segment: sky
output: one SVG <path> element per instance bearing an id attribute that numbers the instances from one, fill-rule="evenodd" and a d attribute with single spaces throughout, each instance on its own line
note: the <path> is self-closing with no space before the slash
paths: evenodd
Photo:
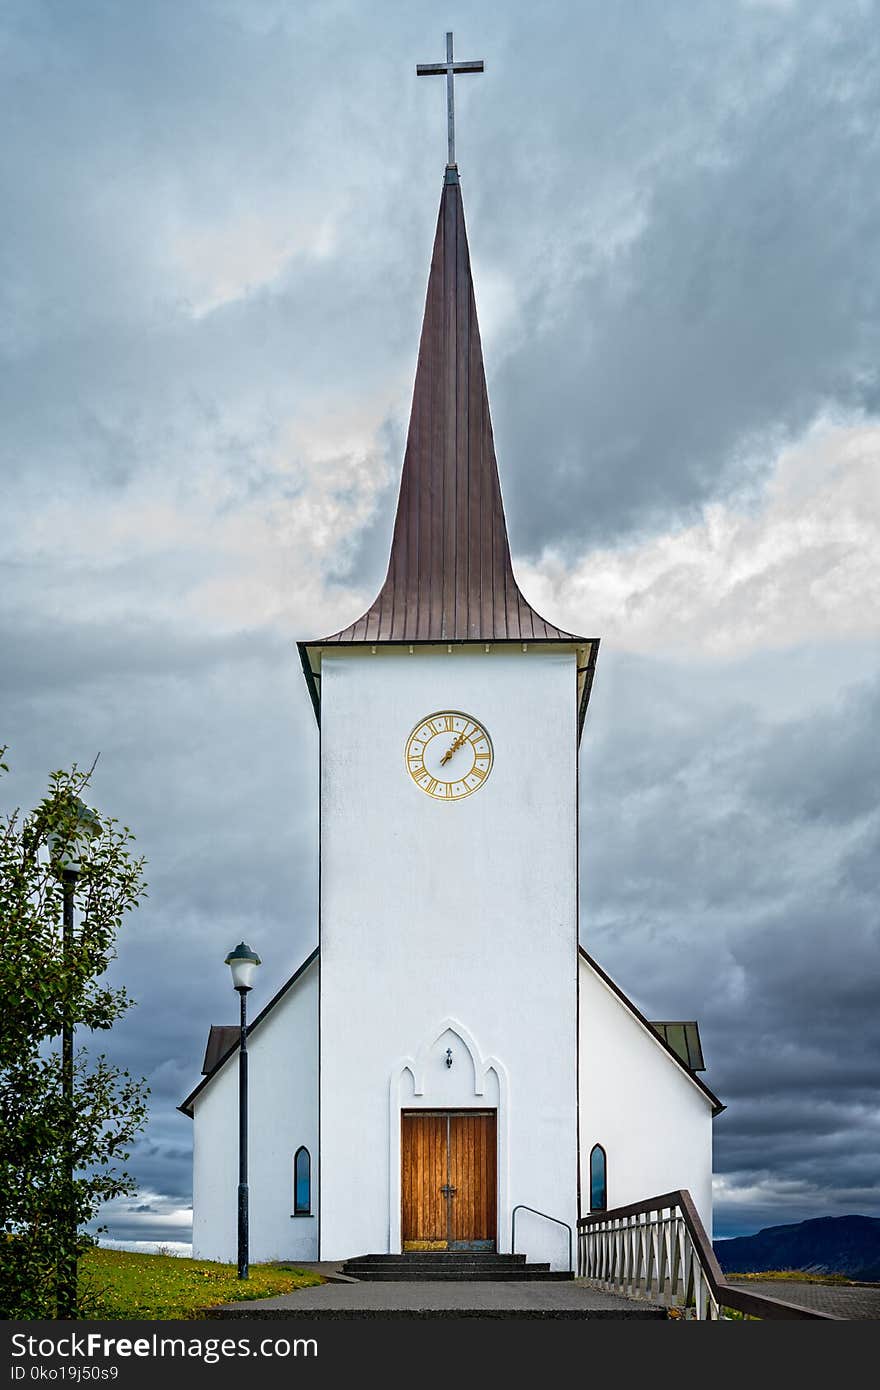
<path id="1" fill-rule="evenodd" d="M 483 58 L 486 73 L 456 82 L 457 146 L 503 494 L 517 579 L 530 602 L 560 627 L 602 635 L 594 690 L 581 750 L 581 941 L 651 1019 L 699 1019 L 710 1085 L 728 1107 L 715 1122 L 716 1235 L 734 1235 L 808 1217 L 880 1213 L 880 1033 L 877 884 L 880 843 L 880 480 L 880 5 L 872 0 L 631 0 L 352 3 L 348 0 L 4 0 L 0 8 L 0 417 L 0 743 L 10 744 L 2 807 L 35 805 L 53 768 L 98 761 L 90 800 L 132 828 L 148 861 L 149 899 L 124 925 L 114 974 L 139 1003 L 101 1044 L 152 1087 L 150 1122 L 129 1163 L 140 1190 L 105 1213 L 110 1239 L 186 1244 L 191 1220 L 191 1122 L 175 1109 L 198 1079 L 208 1025 L 237 1017 L 223 956 L 244 935 L 264 959 L 251 1008 L 264 1004 L 316 943 L 317 735 L 294 641 L 346 625 L 367 608 L 384 578 L 445 155 L 445 83 L 415 78 L 415 63 L 441 61 L 449 27 L 460 59 Z"/>

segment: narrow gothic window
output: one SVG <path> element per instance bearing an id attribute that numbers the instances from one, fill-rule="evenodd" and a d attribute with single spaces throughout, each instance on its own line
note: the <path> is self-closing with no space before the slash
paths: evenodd
<path id="1" fill-rule="evenodd" d="M 294 1160 L 294 1214 L 311 1214 L 311 1204 L 310 1157 L 308 1150 L 303 1146 L 297 1150 Z"/>
<path id="2" fill-rule="evenodd" d="M 607 1162 L 604 1148 L 597 1143 L 590 1152 L 590 1207 L 592 1211 L 603 1211 L 607 1209 Z"/>

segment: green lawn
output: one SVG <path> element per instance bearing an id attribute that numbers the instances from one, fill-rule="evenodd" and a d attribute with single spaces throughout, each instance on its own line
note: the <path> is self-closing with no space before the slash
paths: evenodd
<path id="1" fill-rule="evenodd" d="M 728 1280 L 757 1281 L 782 1281 L 812 1283 L 827 1285 L 848 1285 L 853 1282 L 846 1276 L 841 1274 L 826 1274 L 814 1273 L 798 1270 L 775 1270 L 769 1271 L 742 1273 L 725 1273 L 724 1278 Z"/>
<path id="2" fill-rule="evenodd" d="M 233 1301 L 266 1297 L 321 1283 L 320 1276 L 283 1263 L 250 1266 L 250 1280 L 239 1282 L 234 1265 L 188 1259 L 171 1255 L 133 1253 L 95 1247 L 80 1260 L 81 1317 L 96 1319 L 183 1319 L 200 1317 L 206 1308 Z"/>

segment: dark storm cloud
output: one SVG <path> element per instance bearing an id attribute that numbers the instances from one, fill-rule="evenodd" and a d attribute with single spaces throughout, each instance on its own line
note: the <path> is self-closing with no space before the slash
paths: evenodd
<path id="1" fill-rule="evenodd" d="M 828 721 L 802 720 L 780 731 L 772 747 L 766 749 L 752 771 L 752 791 L 767 804 L 803 819 L 845 825 L 860 817 L 872 815 L 880 805 L 880 741 L 870 738 L 870 730 L 880 728 L 880 686 L 868 685 L 854 688 Z"/>
<path id="2" fill-rule="evenodd" d="M 518 550 L 620 535 L 742 485 L 756 438 L 796 431 L 829 403 L 870 405 L 876 388 L 877 228 L 877 30 L 874 5 L 838 5 L 817 14 L 715 3 L 629 10 L 604 6 L 509 6 L 462 17 L 473 43 L 492 49 L 482 89 L 460 81 L 460 144 L 478 285 L 481 266 L 511 287 L 513 323 L 493 337 L 488 366 L 512 534 Z M 405 415 L 437 192 L 424 152 L 438 143 L 431 85 L 404 81 L 414 43 L 425 40 L 419 6 L 407 16 L 350 12 L 344 24 L 323 25 L 310 7 L 145 5 L 118 17 L 85 3 L 41 12 L 14 6 L 8 20 L 9 122 L 20 134 L 5 146 L 6 181 L 17 190 L 6 230 L 8 448 L 18 441 L 64 473 L 86 454 L 98 485 L 121 483 L 156 454 L 170 462 L 205 418 L 253 472 L 248 452 L 314 384 L 334 379 L 340 399 L 388 366 L 401 375 L 396 410 Z M 273 289 L 190 323 L 179 247 L 247 213 L 288 230 L 292 250 Z M 295 252 L 298 233 L 326 217 L 334 232 L 319 258 Z M 372 68 L 363 64 L 363 42 L 377 21 L 384 45 Z M 229 405 L 256 396 L 244 427 L 236 431 Z M 372 576 L 382 569 L 379 554 L 365 553 Z"/>
<path id="3" fill-rule="evenodd" d="M 855 855 L 876 866 L 880 839 L 880 782 L 875 740 L 880 682 L 857 684 L 847 696 L 800 717 L 768 721 L 757 706 L 726 696 L 722 674 L 606 655 L 610 690 L 602 693 L 602 662 L 597 672 L 593 730 L 587 725 L 583 763 L 583 930 L 589 948 L 652 1018 L 699 1016 L 711 1084 L 730 1109 L 716 1121 L 715 1170 L 723 1182 L 764 1191 L 741 1212 L 722 1189 L 715 1216 L 722 1234 L 755 1228 L 756 1222 L 880 1208 L 877 1155 L 880 1138 L 880 1017 L 877 982 L 880 930 L 875 888 L 854 881 L 849 867 Z"/>
<path id="4" fill-rule="evenodd" d="M 153 4 L 112 12 L 101 5 L 77 3 L 66 6 L 13 5 L 5 14 L 5 127 L 16 134 L 0 150 L 0 178 L 10 192 L 0 239 L 0 281 L 6 298 L 0 320 L 0 404 L 5 422 L 0 462 L 22 498 L 35 507 L 51 479 L 64 496 L 122 488 L 139 476 L 175 479 L 183 494 L 198 486 L 205 458 L 218 461 L 227 483 L 252 490 L 285 421 L 306 402 L 331 417 L 341 401 L 372 390 L 403 345 L 412 352 L 412 317 L 399 288 L 409 286 L 416 300 L 424 266 L 400 250 L 411 234 L 415 205 L 411 197 L 388 217 L 403 170 L 384 172 L 385 190 L 365 188 L 361 149 L 369 137 L 361 116 L 352 131 L 321 76 L 337 43 L 335 26 L 322 26 L 304 6 L 271 14 L 271 7 Z M 343 74 L 356 57 L 334 54 Z M 259 245 L 260 225 L 271 228 L 267 249 Z M 308 150 L 308 178 L 298 174 Z"/>
<path id="5" fill-rule="evenodd" d="M 236 1004 L 222 959 L 242 936 L 256 945 L 267 965 L 255 989 L 255 1007 L 259 1009 L 314 945 L 317 842 L 310 791 L 316 780 L 314 725 L 291 644 L 261 633 L 214 640 L 197 633 L 146 631 L 142 647 L 127 631 L 79 625 L 62 634 L 56 661 L 42 668 L 38 644 L 26 643 L 14 688 L 3 692 L 4 728 L 19 732 L 8 756 L 12 771 L 3 788 L 4 804 L 34 805 L 49 769 L 101 755 L 89 795 L 96 805 L 134 828 L 137 852 L 147 855 L 148 898 L 123 925 L 111 977 L 125 985 L 137 1003 L 108 1037 L 81 1039 L 92 1052 L 109 1046 L 114 1062 L 146 1078 L 151 1088 L 149 1128 L 131 1162 L 142 1190 L 161 1193 L 178 1204 L 190 1202 L 192 1125 L 175 1108 L 197 1080 L 209 1022 L 234 1022 Z M 137 1231 L 133 1215 L 121 1222 L 114 1213 L 111 1232 L 115 1238 L 188 1239 L 186 1230 Z M 53 634 L 45 631 L 44 654 L 54 651 Z M 4 650 L 15 650 L 15 631 L 7 633 Z"/>
<path id="6" fill-rule="evenodd" d="M 575 544 L 645 526 L 743 484 L 757 440 L 796 433 L 829 404 L 873 410 L 876 404 L 880 271 L 874 251 L 880 226 L 878 40 L 875 6 L 796 7 L 772 15 L 733 6 L 640 7 L 637 26 L 626 7 L 605 7 L 586 24 L 590 37 L 541 62 L 541 23 L 530 36 L 530 88 L 554 110 L 561 151 L 540 181 L 542 206 L 551 210 L 559 245 L 551 273 L 564 282 L 558 290 L 541 269 L 525 284 L 520 346 L 493 373 L 496 426 L 506 465 L 514 542 L 527 551 L 565 535 Z M 621 246 L 609 251 L 601 240 L 618 230 L 603 224 L 603 203 L 619 198 L 620 183 L 630 192 L 619 213 Z M 570 94 L 557 104 L 548 97 L 550 80 Z M 627 239 L 626 215 L 639 225 Z M 563 105 L 572 127 L 560 128 Z M 529 188 L 520 195 L 530 217 Z"/>
<path id="7" fill-rule="evenodd" d="M 57 626 L 27 624 L 13 614 L 0 614 L 0 648 L 15 655 L 13 660 L 0 667 L 0 698 L 12 700 L 17 691 L 29 696 L 37 685 L 49 684 L 62 673 L 66 689 L 147 673 L 154 681 L 170 676 L 188 680 L 213 668 L 221 668 L 249 658 L 272 665 L 277 655 L 263 633 L 239 633 L 225 637 L 138 623 L 136 643 L 129 625 L 78 621 L 75 615 L 59 615 Z"/>

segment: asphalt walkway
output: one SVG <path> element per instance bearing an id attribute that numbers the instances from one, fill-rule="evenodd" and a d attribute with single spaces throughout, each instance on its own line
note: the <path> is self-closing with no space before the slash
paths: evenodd
<path id="1" fill-rule="evenodd" d="M 343 1275 L 338 1261 L 299 1265 L 323 1276 L 329 1282 L 271 1298 L 234 1303 L 211 1310 L 210 1317 L 310 1318 L 515 1317 L 570 1319 L 659 1319 L 667 1316 L 663 1307 L 599 1291 L 587 1281 L 436 1281 L 358 1281 Z M 880 1320 L 880 1284 L 848 1286 L 777 1280 L 749 1280 L 730 1280 L 737 1287 L 849 1320 Z"/>
<path id="2" fill-rule="evenodd" d="M 230 1304 L 211 1311 L 213 1318 L 257 1317 L 262 1318 L 413 1318 L 471 1317 L 569 1319 L 659 1319 L 667 1316 L 663 1308 L 601 1292 L 575 1280 L 554 1282 L 536 1281 L 421 1281 L 333 1282 L 270 1298 Z"/>
<path id="3" fill-rule="evenodd" d="M 808 1283 L 799 1281 L 775 1280 L 728 1280 L 732 1285 L 751 1292 L 771 1297 L 848 1320 L 880 1320 L 880 1285 L 854 1286 Z"/>

